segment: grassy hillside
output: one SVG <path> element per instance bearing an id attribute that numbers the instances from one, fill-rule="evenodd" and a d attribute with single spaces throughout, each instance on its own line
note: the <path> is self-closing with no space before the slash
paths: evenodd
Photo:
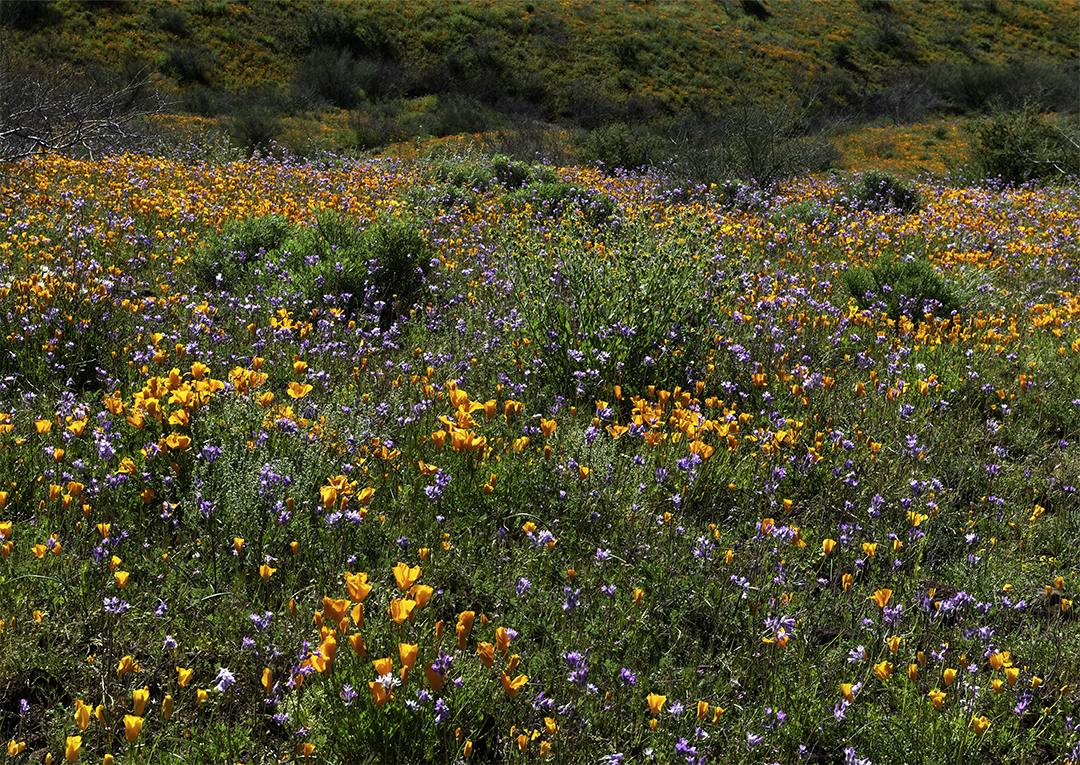
<path id="1" fill-rule="evenodd" d="M 334 139 L 358 149 L 419 137 L 481 132 L 539 120 L 590 130 L 615 122 L 668 128 L 686 115 L 719 115 L 733 103 L 797 101 L 806 132 L 838 119 L 910 121 L 935 112 L 958 114 L 981 110 L 994 100 L 1009 106 L 1030 98 L 1044 111 L 1076 111 L 1076 7 L 1071 2 L 895 2 L 888 0 L 831 0 L 827 2 L 585 0 L 518 2 L 447 0 L 328 2 L 27 2 L 7 0 L 2 5 L 10 53 L 35 59 L 130 71 L 148 65 L 175 86 L 179 109 L 204 116 L 231 118 L 234 135 L 251 144 L 288 132 L 281 119 L 322 120 L 330 110 L 349 110 L 349 135 Z"/>

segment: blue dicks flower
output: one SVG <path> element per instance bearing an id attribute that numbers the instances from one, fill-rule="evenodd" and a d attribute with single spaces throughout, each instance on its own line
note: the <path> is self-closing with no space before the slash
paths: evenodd
<path id="1" fill-rule="evenodd" d="M 565 611 L 570 611 L 578 607 L 579 603 L 579 597 L 581 590 L 578 589 L 571 592 L 571 586 L 564 586 L 564 593 L 566 601 L 561 608 Z"/>
<path id="2" fill-rule="evenodd" d="M 215 689 L 220 692 L 223 692 L 233 685 L 234 685 L 236 680 L 234 674 L 228 669 L 224 667 L 220 668 L 217 676 L 215 679 L 217 683 Z"/>

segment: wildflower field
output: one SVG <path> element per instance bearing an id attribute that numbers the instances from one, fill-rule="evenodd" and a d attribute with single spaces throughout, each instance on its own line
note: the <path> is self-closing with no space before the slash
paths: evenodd
<path id="1" fill-rule="evenodd" d="M 483 156 L 364 159 L 220 159 L 194 150 L 164 158 L 130 154 L 87 161 L 40 155 L 5 169 L 0 196 L 0 756 L 6 762 L 749 762 L 1075 762 L 1080 756 L 1080 633 L 1076 542 L 1080 535 L 1080 191 L 1074 186 L 997 190 L 924 177 L 914 199 L 868 194 L 858 175 L 798 178 L 766 196 L 744 186 L 688 187 L 661 175 L 533 166 Z"/>

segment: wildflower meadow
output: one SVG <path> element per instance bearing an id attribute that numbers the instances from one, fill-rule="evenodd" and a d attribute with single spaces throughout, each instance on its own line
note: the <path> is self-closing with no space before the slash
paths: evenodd
<path id="1" fill-rule="evenodd" d="M 78 160 L 39 153 L 5 168 L 0 195 L 0 759 L 4 762 L 139 762 L 1074 763 L 1080 760 L 1080 444 L 1080 190 L 1075 186 L 976 186 L 942 173 L 906 183 L 872 172 L 803 176 L 766 192 L 736 183 L 687 185 L 657 169 L 635 173 L 523 163 L 465 151 L 376 159 L 219 156 L 194 146 L 165 157 L 133 153 Z"/>

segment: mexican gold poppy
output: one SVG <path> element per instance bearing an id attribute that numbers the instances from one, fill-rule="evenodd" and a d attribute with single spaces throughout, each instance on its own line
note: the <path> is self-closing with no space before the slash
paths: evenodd
<path id="1" fill-rule="evenodd" d="M 496 648 L 504 658 L 509 648 L 509 643 L 510 641 L 508 631 L 503 627 L 501 626 L 496 629 Z"/>
<path id="2" fill-rule="evenodd" d="M 143 718 L 135 715 L 124 715 L 125 734 L 126 740 L 130 743 L 134 743 L 139 737 L 143 723 Z"/>
<path id="3" fill-rule="evenodd" d="M 655 717 L 659 715 L 666 701 L 666 696 L 661 695 L 654 693 L 650 693 L 646 699 L 652 715 Z"/>
<path id="4" fill-rule="evenodd" d="M 837 543 L 834 539 L 824 539 L 822 545 L 824 554 L 827 556 L 831 555 Z"/>
<path id="5" fill-rule="evenodd" d="M 956 669 L 946 668 L 943 672 L 943 679 L 946 686 L 950 686 L 954 681 L 957 671 Z"/>
<path id="6" fill-rule="evenodd" d="M 349 599 L 332 599 L 328 597 L 324 597 L 322 602 L 324 618 L 330 620 L 334 625 L 338 625 L 341 621 L 345 619 L 350 605 Z"/>
<path id="7" fill-rule="evenodd" d="M 979 717 L 973 717 L 973 726 L 976 735 L 980 735 L 990 726 L 990 722 L 986 716 Z"/>
<path id="8" fill-rule="evenodd" d="M 431 586 L 425 585 L 414 585 L 409 593 L 410 597 L 416 601 L 418 608 L 423 608 L 434 594 L 434 590 Z"/>
<path id="9" fill-rule="evenodd" d="M 908 669 L 908 674 L 909 680 L 913 682 L 917 681 L 918 677 L 918 665 L 915 663 L 910 663 Z"/>
<path id="10" fill-rule="evenodd" d="M 275 568 L 273 568 L 268 565 L 264 564 L 259 566 L 259 574 L 262 579 L 268 579 L 278 570 Z"/>
<path id="11" fill-rule="evenodd" d="M 392 657 L 385 657 L 373 661 L 372 663 L 377 676 L 383 676 L 391 674 L 393 670 Z"/>
<path id="12" fill-rule="evenodd" d="M 344 576 L 348 590 L 350 599 L 357 603 L 362 603 L 373 587 L 367 583 L 368 578 L 368 574 L 364 572 L 354 574 L 346 572 Z"/>
<path id="13" fill-rule="evenodd" d="M 443 683 L 443 676 L 430 665 L 425 665 L 423 668 L 424 675 L 433 692 L 437 693 L 441 690 Z"/>
<path id="14" fill-rule="evenodd" d="M 850 703 L 854 702 L 853 684 L 841 683 L 840 686 L 843 698 Z"/>
<path id="15" fill-rule="evenodd" d="M 407 592 L 421 575 L 421 569 L 418 565 L 410 568 L 407 564 L 400 562 L 392 568 L 398 588 Z"/>
<path id="16" fill-rule="evenodd" d="M 480 642 L 477 646 L 477 653 L 479 654 L 481 661 L 486 668 L 490 668 L 493 666 L 495 658 L 495 648 L 492 644 L 485 642 Z"/>
<path id="17" fill-rule="evenodd" d="M 419 644 L 399 643 L 399 656 L 403 666 L 411 670 L 414 666 L 417 659 Z"/>
<path id="18" fill-rule="evenodd" d="M 500 675 L 501 684 L 507 694 L 511 699 L 515 698 L 520 689 L 527 683 L 528 678 L 523 674 L 519 675 L 515 678 L 511 679 L 504 671 Z"/>
<path id="19" fill-rule="evenodd" d="M 309 384 L 301 384 L 295 381 L 289 383 L 287 394 L 294 399 L 299 399 L 303 398 L 314 388 Z"/>
<path id="20" fill-rule="evenodd" d="M 943 707 L 944 699 L 947 697 L 945 692 L 937 689 L 933 689 L 926 694 L 928 695 L 936 709 L 941 710 Z"/>
<path id="21" fill-rule="evenodd" d="M 311 665 L 318 673 L 324 673 L 330 671 L 336 658 L 336 650 L 337 642 L 333 632 L 325 636 L 316 653 L 311 656 Z"/>
<path id="22" fill-rule="evenodd" d="M 881 589 L 876 591 L 871 598 L 880 608 L 884 609 L 892 595 L 892 589 Z"/>
<path id="23" fill-rule="evenodd" d="M 115 571 L 113 575 L 117 585 L 121 589 L 125 588 L 129 579 L 130 573 L 126 571 Z"/>
<path id="24" fill-rule="evenodd" d="M 348 638 L 350 645 L 355 654 L 360 658 L 364 658 L 366 652 L 366 648 L 361 633 L 356 632 L 348 636 Z"/>
<path id="25" fill-rule="evenodd" d="M 890 662 L 884 661 L 875 665 L 874 668 L 875 674 L 883 681 L 889 677 L 893 670 L 893 664 Z"/>
<path id="26" fill-rule="evenodd" d="M 405 599 L 404 600 L 395 598 L 391 600 L 389 612 L 391 618 L 395 623 L 400 624 L 407 620 L 411 615 L 416 606 L 416 601 Z"/>
<path id="27" fill-rule="evenodd" d="M 1014 686 L 1017 681 L 1019 673 L 1019 668 L 1013 667 L 1008 667 L 1005 671 L 1007 681 L 1009 686 Z"/>
<path id="28" fill-rule="evenodd" d="M 170 719 L 173 713 L 173 699 L 170 694 L 166 694 L 162 701 L 162 715 L 163 719 L 168 720 Z"/>
<path id="29" fill-rule="evenodd" d="M 149 699 L 149 687 L 144 687 L 141 689 L 133 689 L 132 693 L 133 697 L 133 711 L 136 716 L 141 716 Z"/>
<path id="30" fill-rule="evenodd" d="M 120 676 L 132 672 L 136 672 L 140 670 L 138 662 L 137 663 L 132 656 L 129 655 L 122 657 L 119 663 L 117 673 Z"/>
<path id="31" fill-rule="evenodd" d="M 82 743 L 82 738 L 79 736 L 70 736 L 66 738 L 65 754 L 65 758 L 68 763 L 75 763 L 78 759 Z"/>
<path id="32" fill-rule="evenodd" d="M 385 705 L 390 696 L 386 689 L 381 682 L 375 681 L 369 681 L 368 685 L 377 706 L 381 707 Z"/>
<path id="33" fill-rule="evenodd" d="M 459 649 L 464 651 L 466 639 L 472 628 L 475 618 L 475 612 L 471 611 L 463 611 L 459 616 L 456 628 L 456 632 L 458 637 Z"/>
<path id="34" fill-rule="evenodd" d="M 79 698 L 76 702 L 74 718 L 78 727 L 81 731 L 85 731 L 88 727 L 91 713 L 91 708 Z"/>
<path id="35" fill-rule="evenodd" d="M 239 554 L 242 550 L 245 540 L 239 537 L 233 537 L 233 546 L 236 553 Z"/>
<path id="36" fill-rule="evenodd" d="M 182 688 L 188 685 L 193 675 L 193 669 L 178 667 L 176 667 L 178 675 L 178 683 Z"/>

